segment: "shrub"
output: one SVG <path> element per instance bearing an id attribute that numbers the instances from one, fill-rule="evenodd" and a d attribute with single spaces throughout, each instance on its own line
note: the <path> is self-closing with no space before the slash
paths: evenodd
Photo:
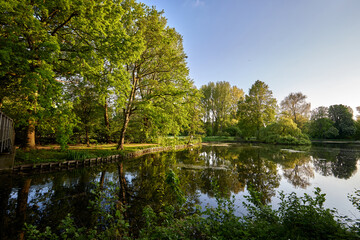
<path id="1" fill-rule="evenodd" d="M 239 217 L 235 215 L 235 209 L 234 198 L 226 198 L 221 194 L 217 185 L 213 183 L 217 207 L 208 207 L 203 211 L 198 207 L 184 208 L 183 195 L 179 187 L 179 181 L 174 172 L 169 171 L 164 181 L 168 183 L 172 194 L 179 199 L 174 205 L 166 204 L 161 207 L 160 212 L 156 212 L 148 205 L 143 210 L 144 225 L 135 225 L 139 232 L 138 239 L 281 239 L 320 239 L 359 239 L 359 223 L 349 228 L 336 217 L 336 211 L 324 208 L 325 194 L 322 194 L 319 188 L 314 189 L 314 198 L 307 194 L 301 197 L 293 193 L 287 195 L 280 193 L 281 202 L 278 209 L 274 209 L 270 206 L 262 203 L 262 194 L 253 190 L 248 186 L 250 195 L 245 197 L 247 201 L 243 203 L 249 213 L 245 217 Z M 126 206 L 122 204 L 119 194 L 119 188 L 112 184 L 109 189 L 104 189 L 99 186 L 94 192 L 94 201 L 90 202 L 93 207 L 94 225 L 87 228 L 76 226 L 73 219 L 69 216 L 65 218 L 59 226 L 58 233 L 53 233 L 48 226 L 43 233 L 30 225 L 26 225 L 27 239 L 135 239 L 130 230 L 129 222 L 123 217 Z M 359 204 L 360 192 L 359 189 L 355 195 L 349 197 L 357 209 L 360 210 Z"/>
<path id="2" fill-rule="evenodd" d="M 237 136 L 237 137 L 242 135 L 242 133 L 240 129 L 236 126 L 230 126 L 224 129 L 226 130 L 223 130 L 229 134 L 229 136 L 235 136 L 233 137 Z"/>
<path id="3" fill-rule="evenodd" d="M 307 145 L 311 143 L 307 135 L 303 134 L 297 126 L 291 119 L 285 118 L 281 118 L 276 122 L 271 124 L 264 128 L 260 132 L 260 140 L 269 143 L 278 144 L 301 145 Z"/>

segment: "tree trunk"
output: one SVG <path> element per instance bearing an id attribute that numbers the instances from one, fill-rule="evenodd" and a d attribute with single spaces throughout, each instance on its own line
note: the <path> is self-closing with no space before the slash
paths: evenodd
<path id="1" fill-rule="evenodd" d="M 86 126 L 85 128 L 86 134 L 86 141 L 87 147 L 90 147 L 89 136 L 89 127 Z"/>
<path id="2" fill-rule="evenodd" d="M 36 145 L 35 140 L 35 122 L 34 120 L 30 118 L 28 121 L 27 138 L 26 144 L 26 148 L 33 149 L 35 149 Z"/>
<path id="3" fill-rule="evenodd" d="M 105 98 L 104 111 L 105 109 L 104 117 L 106 129 L 107 130 L 106 135 L 106 139 L 107 143 L 111 144 L 110 133 L 110 125 L 108 113 L 108 107 L 106 99 Z"/>
<path id="4" fill-rule="evenodd" d="M 0 239 L 6 239 L 8 235 L 9 236 L 13 236 L 13 227 L 10 227 L 13 219 L 10 218 L 9 209 L 9 205 L 8 205 L 12 190 L 12 179 L 10 178 L 5 177 L 5 174 L 4 176 L 0 181 L 5 183 L 0 188 L 0 235 Z"/>
<path id="5" fill-rule="evenodd" d="M 120 186 L 120 190 L 119 195 L 121 203 L 124 205 L 126 204 L 127 194 L 127 184 L 123 167 L 123 163 L 121 161 L 118 165 L 119 182 Z"/>
<path id="6" fill-rule="evenodd" d="M 132 74 L 133 78 L 132 82 L 133 84 L 129 97 L 128 102 L 126 106 L 126 109 L 124 109 L 124 122 L 121 131 L 120 139 L 118 143 L 117 150 L 122 150 L 124 149 L 124 145 L 125 133 L 127 129 L 128 124 L 130 120 L 130 117 L 132 113 L 133 109 L 133 102 L 135 98 L 137 85 L 139 80 L 139 79 L 135 77 L 135 67 Z"/>
<path id="7" fill-rule="evenodd" d="M 117 148 L 117 150 L 123 150 L 124 148 L 124 143 L 125 135 L 127 128 L 130 118 L 131 114 L 129 111 L 125 112 L 123 127 L 122 126 L 120 138 Z"/>
<path id="8" fill-rule="evenodd" d="M 25 147 L 28 149 L 35 149 L 36 145 L 35 137 L 35 129 L 36 121 L 34 117 L 37 111 L 37 98 L 38 94 L 37 91 L 32 95 L 34 96 L 29 97 L 28 100 L 32 104 L 34 108 L 33 110 L 29 109 L 28 108 L 28 112 L 30 116 L 28 122 L 27 134 L 26 139 Z"/>
<path id="9" fill-rule="evenodd" d="M 106 172 L 104 171 L 102 171 L 100 181 L 100 188 L 102 191 L 105 179 L 105 176 Z"/>
<path id="10" fill-rule="evenodd" d="M 29 191 L 31 184 L 31 179 L 26 179 L 23 185 L 19 190 L 18 195 L 17 207 L 16 214 L 19 229 L 21 229 L 18 233 L 18 239 L 24 239 L 24 233 L 23 226 L 26 220 L 26 214 L 28 197 Z"/>
<path id="11" fill-rule="evenodd" d="M 190 145 L 193 138 L 193 136 L 194 135 L 190 134 L 189 139 L 187 143 L 187 145 Z"/>

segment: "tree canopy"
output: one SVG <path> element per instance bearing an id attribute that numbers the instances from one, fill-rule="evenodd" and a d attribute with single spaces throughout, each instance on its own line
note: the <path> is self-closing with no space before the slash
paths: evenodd
<path id="1" fill-rule="evenodd" d="M 0 67 L 1 86 L 0 93 L 0 101 L 8 113 L 16 119 L 18 124 L 25 128 L 27 132 L 27 145 L 32 149 L 35 145 L 35 130 L 37 123 L 45 114 L 57 105 L 61 94 L 62 84 L 71 81 L 75 77 L 82 81 L 96 81 L 100 87 L 102 78 L 98 77 L 104 70 L 104 62 L 116 61 L 119 65 L 136 58 L 142 48 L 142 40 L 127 32 L 122 23 L 128 16 L 122 5 L 135 4 L 131 1 L 89 1 L 78 0 L 56 1 L 2 1 L 0 5 L 1 16 L 0 20 L 1 24 L 0 41 L 0 58 L 2 63 Z"/>
<path id="2" fill-rule="evenodd" d="M 287 96 L 284 99 L 280 104 L 284 115 L 285 115 L 291 118 L 298 126 L 298 127 L 302 128 L 304 124 L 309 118 L 311 104 L 306 102 L 306 95 L 305 95 L 300 92 L 296 92 L 298 93 L 291 93 Z"/>
<path id="3" fill-rule="evenodd" d="M 259 139 L 259 133 L 261 128 L 266 126 L 275 120 L 275 117 L 277 109 L 277 102 L 267 84 L 261 81 L 257 80 L 251 87 L 248 94 L 246 95 L 244 100 L 239 102 L 239 106 L 238 110 L 239 116 L 239 123 L 241 127 L 244 131 L 244 135 L 248 137 L 255 136 Z"/>
<path id="4" fill-rule="evenodd" d="M 342 138 L 347 138 L 355 134 L 356 129 L 354 120 L 352 119 L 353 115 L 352 110 L 350 107 L 340 104 L 341 105 L 333 105 L 329 107 L 329 118 L 334 122 L 334 126 L 339 132 L 339 137 Z"/>
<path id="5" fill-rule="evenodd" d="M 232 126 L 234 121 L 237 122 L 236 117 L 237 119 L 236 113 L 237 115 L 238 102 L 243 99 L 244 95 L 243 90 L 235 86 L 231 86 L 229 82 L 221 81 L 215 83 L 211 82 L 206 85 L 203 85 L 200 89 L 203 96 L 201 100 L 204 110 L 204 119 L 203 119 L 207 126 L 207 135 L 215 135 L 222 132 L 226 130 L 226 127 Z"/>

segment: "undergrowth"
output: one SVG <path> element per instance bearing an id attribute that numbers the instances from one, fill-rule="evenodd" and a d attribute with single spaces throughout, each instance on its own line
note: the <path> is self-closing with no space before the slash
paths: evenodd
<path id="1" fill-rule="evenodd" d="M 179 180 L 171 169 L 166 175 L 165 181 L 168 185 L 170 190 L 167 194 L 172 194 L 176 200 L 172 205 L 168 204 L 163 205 L 159 211 L 154 210 L 148 205 L 143 210 L 143 224 L 134 231 L 127 214 L 127 206 L 122 200 L 119 188 L 114 183 L 104 190 L 99 185 L 93 193 L 94 199 L 91 203 L 94 221 L 91 228 L 78 227 L 71 216 L 66 217 L 61 223 L 58 228 L 53 230 L 47 227 L 45 231 L 39 231 L 35 226 L 25 225 L 27 239 L 168 239 L 287 239 L 359 239 L 360 219 L 353 225 L 342 219 L 338 218 L 335 210 L 324 208 L 325 196 L 318 187 L 314 192 L 314 198 L 307 194 L 299 197 L 294 193 L 288 194 L 280 193 L 280 204 L 278 209 L 274 209 L 269 205 L 261 203 L 261 193 L 255 191 L 249 186 L 249 194 L 243 204 L 247 210 L 248 215 L 241 217 L 235 215 L 235 198 L 226 198 L 220 191 L 215 182 L 213 186 L 217 203 L 216 207 L 207 207 L 203 210 L 198 206 L 187 207 L 184 194 L 179 187 Z M 358 190 L 348 198 L 360 212 L 360 191 Z"/>

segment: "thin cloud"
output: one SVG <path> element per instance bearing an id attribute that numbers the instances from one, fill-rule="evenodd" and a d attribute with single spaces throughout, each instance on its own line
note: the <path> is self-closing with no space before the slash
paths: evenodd
<path id="1" fill-rule="evenodd" d="M 201 0 L 186 0 L 185 2 L 184 0 L 184 5 L 186 6 L 190 6 L 195 8 L 200 7 L 206 6 L 205 5 L 205 1 Z"/>
<path id="2" fill-rule="evenodd" d="M 205 2 L 200 0 L 195 0 L 195 2 L 193 2 L 193 6 L 196 7 L 200 7 L 205 5 Z"/>

